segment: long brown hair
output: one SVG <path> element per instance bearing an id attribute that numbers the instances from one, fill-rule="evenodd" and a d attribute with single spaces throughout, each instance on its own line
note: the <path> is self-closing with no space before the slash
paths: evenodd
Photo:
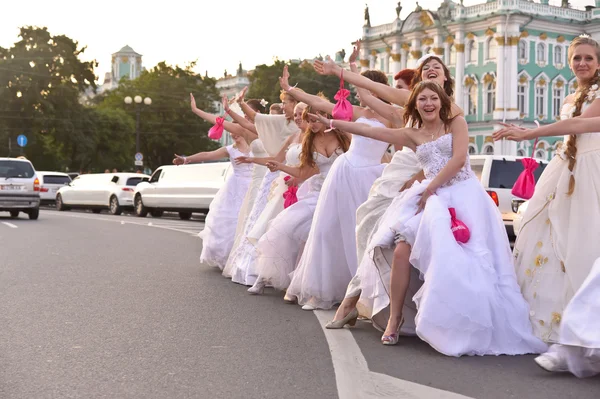
<path id="1" fill-rule="evenodd" d="M 431 56 L 423 61 L 415 71 L 414 76 L 412 82 L 410 86 L 414 88 L 418 83 L 422 81 L 422 76 L 423 68 L 429 63 L 433 61 L 438 61 L 441 65 L 443 69 L 444 73 L 446 79 L 444 83 L 443 88 L 448 97 L 452 98 L 454 91 L 454 80 L 451 75 L 449 70 L 442 60 L 442 59 L 437 56 Z"/>
<path id="2" fill-rule="evenodd" d="M 441 107 L 439 113 L 440 118 L 446 127 L 450 124 L 453 118 L 450 117 L 452 105 L 452 101 L 445 91 L 437 82 L 431 81 L 421 81 L 414 86 L 408 101 L 405 107 L 404 122 L 406 126 L 410 125 L 410 127 L 421 127 L 423 122 L 420 114 L 417 108 L 417 97 L 426 89 L 432 90 L 439 96 L 441 103 Z"/>
<path id="3" fill-rule="evenodd" d="M 316 163 L 314 157 L 314 141 L 316 134 L 312 132 L 312 131 L 309 125 L 306 129 L 302 139 L 302 147 L 300 155 L 300 167 L 307 166 L 312 167 L 316 167 Z M 343 153 L 348 150 L 350 142 L 346 135 L 341 132 L 337 129 L 333 129 L 333 133 L 335 134 Z M 309 113 L 317 114 L 331 118 L 325 112 L 317 111 L 309 105 L 303 111 L 302 119 L 308 123 Z M 320 97 L 325 98 L 320 93 L 319 94 Z"/>
<path id="4" fill-rule="evenodd" d="M 575 102 L 575 109 L 572 116 L 576 117 L 581 115 L 583 105 L 587 98 L 590 87 L 599 83 L 599 71 L 596 71 L 594 77 L 580 87 L 578 87 Z M 580 45 L 589 45 L 595 48 L 596 61 L 600 61 L 600 46 L 598 42 L 588 37 L 576 37 L 571 43 L 568 50 L 568 54 L 569 64 L 571 64 L 574 51 L 575 48 Z M 577 137 L 579 136 L 573 134 L 569 136 L 565 152 L 568 159 L 568 168 L 570 172 L 573 172 L 576 163 L 577 147 Z M 567 195 L 572 195 L 575 187 L 575 179 L 573 174 L 571 173 Z"/>

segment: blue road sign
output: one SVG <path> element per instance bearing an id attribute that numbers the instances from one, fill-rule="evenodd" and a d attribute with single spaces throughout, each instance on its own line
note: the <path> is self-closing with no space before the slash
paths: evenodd
<path id="1" fill-rule="evenodd" d="M 26 136 L 21 134 L 17 138 L 17 143 L 20 147 L 24 147 L 27 145 L 27 141 L 28 141 Z"/>
<path id="2" fill-rule="evenodd" d="M 135 160 L 138 161 L 143 161 L 143 154 L 138 152 L 138 153 L 135 154 Z"/>

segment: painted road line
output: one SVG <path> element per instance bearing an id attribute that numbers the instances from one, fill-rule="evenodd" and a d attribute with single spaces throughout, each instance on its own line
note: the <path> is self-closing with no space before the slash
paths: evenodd
<path id="1" fill-rule="evenodd" d="M 15 229 L 19 227 L 11 223 L 7 222 L 3 222 L 1 223 L 11 228 L 14 228 Z"/>
<path id="2" fill-rule="evenodd" d="M 314 312 L 319 321 L 329 346 L 336 379 L 339 399 L 380 398 L 413 399 L 427 399 L 431 398 L 442 399 L 472 399 L 466 396 L 426 386 L 387 375 L 370 371 L 366 360 L 361 350 L 350 331 L 346 329 L 329 330 L 324 327 L 329 320 L 333 319 L 335 312 L 318 310 Z"/>

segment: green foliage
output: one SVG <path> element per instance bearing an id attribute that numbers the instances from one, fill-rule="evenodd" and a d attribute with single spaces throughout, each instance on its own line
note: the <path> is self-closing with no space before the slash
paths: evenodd
<path id="1" fill-rule="evenodd" d="M 287 63 L 290 76 L 290 85 L 295 85 L 310 94 L 316 94 L 322 92 L 330 101 L 335 102 L 334 97 L 339 88 L 340 82 L 336 76 L 325 76 L 317 74 L 309 62 L 284 62 L 277 59 L 273 65 L 260 65 L 255 68 L 250 77 L 250 87 L 246 96 L 247 99 L 254 98 L 267 100 L 270 104 L 281 102 L 279 98 L 281 88 L 279 84 L 279 78 L 283 72 L 283 68 Z M 353 102 L 354 98 L 349 99 Z"/>

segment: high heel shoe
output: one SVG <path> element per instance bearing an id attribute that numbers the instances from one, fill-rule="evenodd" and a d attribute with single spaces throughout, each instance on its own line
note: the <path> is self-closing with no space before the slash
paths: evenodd
<path id="1" fill-rule="evenodd" d="M 383 345 L 391 346 L 397 344 L 399 339 L 399 334 L 402 326 L 404 322 L 404 317 L 402 316 L 401 320 L 397 328 L 396 333 L 394 333 L 389 335 L 385 335 L 385 334 L 381 337 L 381 341 Z"/>
<path id="2" fill-rule="evenodd" d="M 333 320 L 327 323 L 325 327 L 327 329 L 339 329 L 343 328 L 346 324 L 350 326 L 354 326 L 358 318 L 359 314 L 356 308 L 353 308 L 343 319 L 335 321 Z"/>
<path id="3" fill-rule="evenodd" d="M 265 283 L 265 282 L 261 280 L 257 280 L 254 285 L 246 291 L 252 295 L 260 295 L 264 293 Z"/>

